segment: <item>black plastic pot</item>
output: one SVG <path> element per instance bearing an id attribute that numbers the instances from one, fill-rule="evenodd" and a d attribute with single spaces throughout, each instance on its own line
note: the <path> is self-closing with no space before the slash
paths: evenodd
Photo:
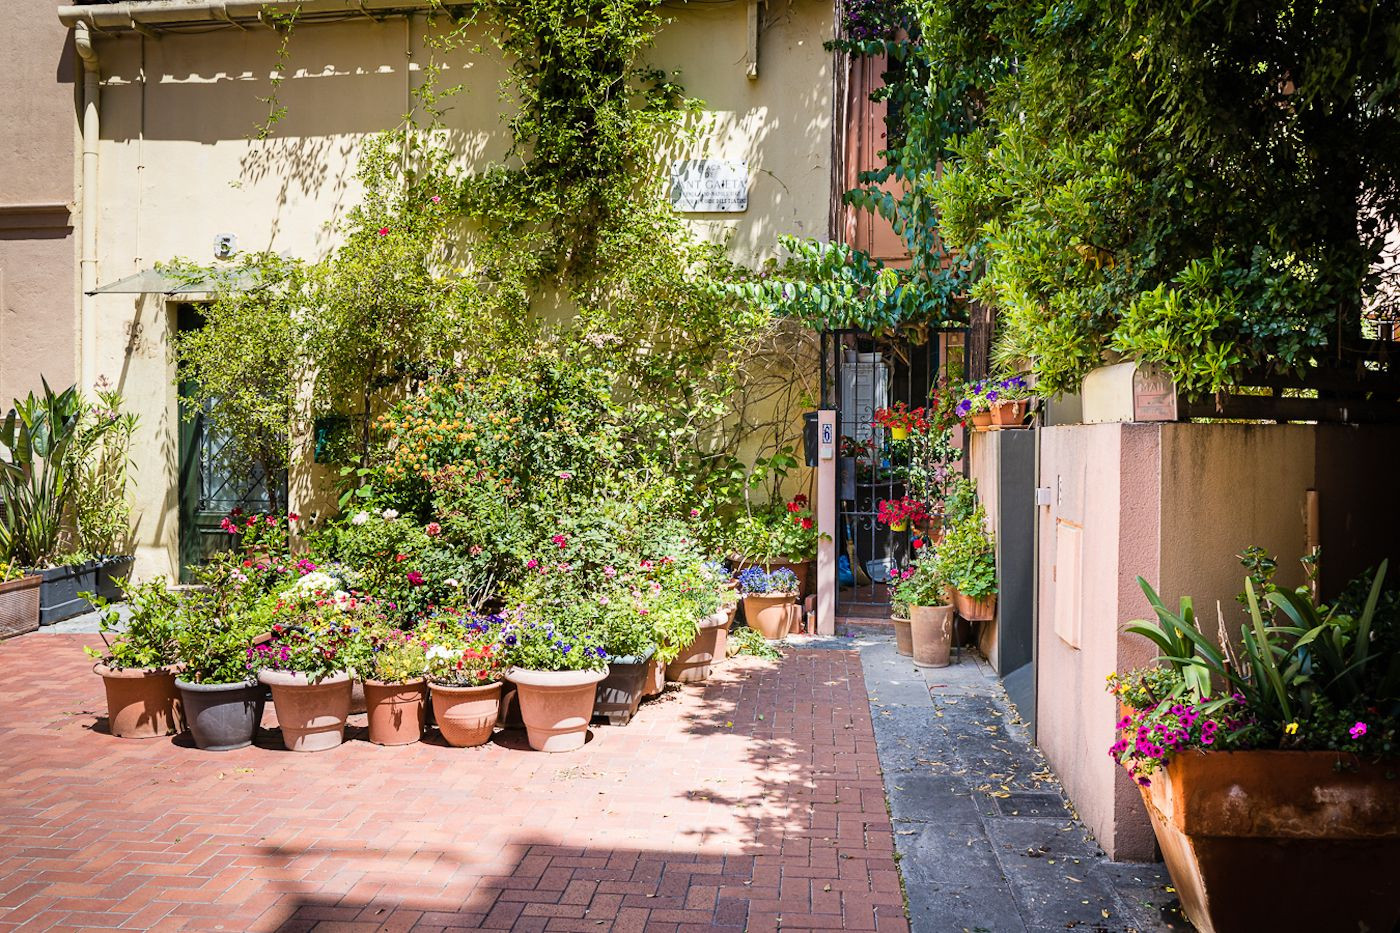
<path id="1" fill-rule="evenodd" d="M 96 587 L 97 595 L 111 602 L 125 600 L 124 588 L 130 576 L 134 559 L 132 555 L 119 555 L 102 558 L 97 568 Z"/>
<path id="2" fill-rule="evenodd" d="M 176 685 L 180 692 L 187 724 L 197 747 L 204 750 L 226 751 L 250 746 L 263 715 L 266 689 L 258 682 L 231 684 L 196 684 L 177 679 Z"/>
<path id="3" fill-rule="evenodd" d="M 77 594 L 81 592 L 96 592 L 98 562 L 90 561 L 81 564 L 60 566 L 39 571 L 42 581 L 40 589 L 40 625 L 49 625 L 92 610 L 92 605 Z"/>
<path id="4" fill-rule="evenodd" d="M 637 710 L 646 687 L 648 662 L 653 652 L 648 652 L 642 656 L 613 657 L 609 659 L 609 672 L 606 678 L 598 684 L 594 708 L 594 716 L 606 718 L 610 725 L 618 726 L 627 725 Z"/>

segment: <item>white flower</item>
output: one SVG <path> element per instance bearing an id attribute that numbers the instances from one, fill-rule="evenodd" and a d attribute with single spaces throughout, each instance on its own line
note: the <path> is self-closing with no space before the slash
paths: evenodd
<path id="1" fill-rule="evenodd" d="M 400 513 L 398 511 L 391 509 L 385 509 L 381 514 L 384 519 L 388 521 L 392 521 L 398 518 Z"/>
<path id="2" fill-rule="evenodd" d="M 324 572 L 316 571 L 301 577 L 289 590 L 303 593 L 320 592 L 333 592 L 339 588 L 336 579 Z"/>
<path id="3" fill-rule="evenodd" d="M 455 660 L 460 657 L 463 652 L 459 650 L 454 650 L 441 645 L 433 645 L 425 652 L 425 656 L 428 661 L 449 660 Z"/>
<path id="4" fill-rule="evenodd" d="M 460 581 L 454 578 L 449 578 L 444 581 L 448 586 L 455 588 L 459 588 L 461 585 Z"/>
<path id="5" fill-rule="evenodd" d="M 357 526 L 365 524 L 369 520 L 370 516 L 367 511 L 359 511 L 352 517 L 351 522 L 352 524 Z"/>

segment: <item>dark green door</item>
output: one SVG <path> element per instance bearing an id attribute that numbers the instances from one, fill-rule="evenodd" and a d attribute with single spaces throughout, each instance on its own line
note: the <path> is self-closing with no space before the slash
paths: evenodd
<path id="1" fill-rule="evenodd" d="M 269 479 L 258 466 L 236 468 L 240 461 L 228 438 L 212 427 L 202 411 L 188 415 L 198 403 L 193 400 L 192 383 L 182 379 L 179 385 L 180 442 L 179 447 L 180 582 L 192 582 L 190 568 L 202 563 L 215 553 L 229 547 L 229 536 L 219 524 L 235 507 L 250 513 L 269 511 L 275 502 L 282 508 L 287 501 L 285 472 Z M 178 326 L 181 332 L 202 327 L 203 318 L 196 306 L 183 304 L 178 309 Z"/>

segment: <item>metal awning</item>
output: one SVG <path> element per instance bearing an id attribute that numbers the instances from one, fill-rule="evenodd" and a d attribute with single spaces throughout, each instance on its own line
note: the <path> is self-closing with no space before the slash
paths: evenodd
<path id="1" fill-rule="evenodd" d="M 220 280 L 208 277 L 193 280 L 186 277 L 181 277 L 156 269 L 146 269 L 99 287 L 86 294 L 156 294 L 177 295 L 217 293 L 222 288 L 232 287 L 236 290 L 245 290 L 254 284 L 254 278 L 249 270 L 228 273 Z"/>

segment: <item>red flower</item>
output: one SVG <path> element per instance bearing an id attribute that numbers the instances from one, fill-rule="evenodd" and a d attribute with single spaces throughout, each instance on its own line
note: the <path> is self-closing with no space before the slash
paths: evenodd
<path id="1" fill-rule="evenodd" d="M 417 571 L 410 571 L 407 575 L 407 579 L 410 585 L 416 587 L 421 586 L 425 583 L 425 579 L 421 573 Z"/>
<path id="2" fill-rule="evenodd" d="M 793 502 L 803 506 L 807 505 L 808 501 L 808 497 L 804 494 L 799 494 L 794 497 Z"/>
<path id="3" fill-rule="evenodd" d="M 801 510 L 801 506 L 795 501 L 788 503 L 787 508 L 788 512 L 795 513 Z"/>
<path id="4" fill-rule="evenodd" d="M 803 530 L 811 530 L 813 526 L 813 521 L 809 518 L 804 518 L 801 522 L 801 526 Z"/>
<path id="5" fill-rule="evenodd" d="M 246 559 L 242 562 L 242 566 L 247 567 L 252 567 L 253 563 L 251 559 Z"/>
<path id="6" fill-rule="evenodd" d="M 425 528 L 425 533 L 430 537 L 434 537 L 440 534 L 442 529 L 440 524 L 436 522 L 430 522 Z"/>
<path id="7" fill-rule="evenodd" d="M 382 237 L 388 235 L 390 231 L 390 228 L 386 226 L 387 227 L 381 227 L 378 231 L 378 235 Z"/>
<path id="8" fill-rule="evenodd" d="M 922 538 L 914 538 L 911 543 L 911 545 L 915 550 L 920 549 L 924 546 L 924 542 Z"/>
<path id="9" fill-rule="evenodd" d="M 288 517 L 289 522 L 294 522 L 299 521 L 300 517 L 299 514 L 293 512 L 288 514 L 287 519 Z"/>
<path id="10" fill-rule="evenodd" d="M 399 553 L 401 554 L 396 554 L 394 559 L 396 563 L 400 563 L 408 559 L 406 554 Z"/>

